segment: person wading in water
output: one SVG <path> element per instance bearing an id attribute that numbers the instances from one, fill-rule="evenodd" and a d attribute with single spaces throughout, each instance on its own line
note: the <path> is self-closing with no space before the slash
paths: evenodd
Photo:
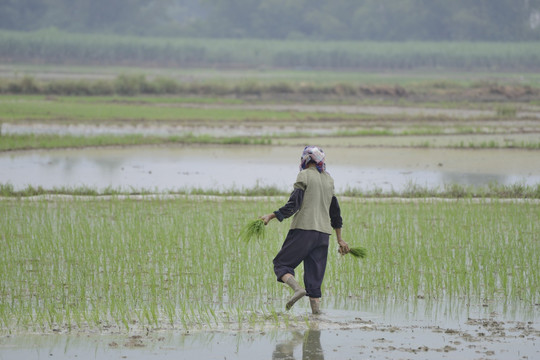
<path id="1" fill-rule="evenodd" d="M 260 216 L 266 226 L 273 218 L 281 221 L 294 215 L 289 231 L 280 250 L 273 260 L 274 270 L 278 281 L 285 283 L 293 289 L 294 293 L 285 306 L 288 311 L 298 300 L 307 295 L 310 299 L 310 303 L 313 314 L 320 314 L 321 287 L 325 273 L 330 235 L 335 231 L 340 253 L 345 254 L 350 251 L 349 245 L 342 239 L 341 230 L 343 224 L 339 204 L 334 192 L 334 179 L 326 172 L 325 155 L 323 150 L 316 146 L 305 146 L 301 156 L 300 171 L 298 175 L 288 202 L 282 207 L 272 213 Z M 305 289 L 300 286 L 295 278 L 295 269 L 302 261 L 304 265 L 304 281 Z"/>

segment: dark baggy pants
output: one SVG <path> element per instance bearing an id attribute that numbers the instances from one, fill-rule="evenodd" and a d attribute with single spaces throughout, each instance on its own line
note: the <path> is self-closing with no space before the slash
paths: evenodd
<path id="1" fill-rule="evenodd" d="M 294 269 L 303 261 L 304 263 L 304 284 L 308 296 L 314 298 L 321 298 L 321 287 L 326 267 L 329 242 L 330 235 L 312 230 L 292 229 L 288 233 L 281 249 L 273 260 L 274 270 L 278 281 L 282 282 L 281 278 L 286 274 L 295 275 Z"/>

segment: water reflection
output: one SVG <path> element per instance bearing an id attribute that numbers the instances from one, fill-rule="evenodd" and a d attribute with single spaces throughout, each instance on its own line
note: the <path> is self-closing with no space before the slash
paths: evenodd
<path id="1" fill-rule="evenodd" d="M 296 360 L 294 353 L 296 347 L 302 344 L 302 360 L 324 360 L 324 353 L 322 348 L 320 339 L 322 331 L 314 329 L 309 329 L 303 334 L 299 332 L 292 332 L 292 338 L 284 342 L 278 343 L 272 355 L 272 360 Z"/>
<path id="2" fill-rule="evenodd" d="M 486 174 L 464 173 L 441 172 L 441 179 L 444 184 L 479 185 L 487 185 L 491 183 L 504 184 L 511 184 L 519 182 L 526 182 L 525 177 L 515 176 L 511 175 L 495 174 Z"/>
<path id="3" fill-rule="evenodd" d="M 204 330 L 182 331 L 178 329 L 170 330 L 159 330 L 141 333 L 102 333 L 84 332 L 45 334 L 22 333 L 0 337 L 0 359 L 76 359 L 80 360 L 129 359 L 135 360 L 156 359 L 198 360 L 231 359 L 243 360 L 260 359 L 280 359 L 301 360 L 380 358 L 411 358 L 415 349 L 422 349 L 422 359 L 435 359 L 452 358 L 473 359 L 479 357 L 480 352 L 504 359 L 529 359 L 538 358 L 538 320 L 534 317 L 519 322 L 509 321 L 505 315 L 492 314 L 485 317 L 465 316 L 459 325 L 442 323 L 430 325 L 426 320 L 397 323 L 393 320 L 379 318 L 377 313 L 364 315 L 374 316 L 374 321 L 368 326 L 353 327 L 356 322 L 357 313 L 338 313 L 330 311 L 309 329 L 293 331 L 279 328 L 269 328 L 264 331 L 223 329 L 218 331 Z"/>

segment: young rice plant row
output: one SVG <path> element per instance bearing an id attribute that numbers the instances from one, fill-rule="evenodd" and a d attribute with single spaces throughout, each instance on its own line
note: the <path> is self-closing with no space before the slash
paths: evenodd
<path id="1" fill-rule="evenodd" d="M 289 222 L 268 224 L 265 239 L 255 239 L 248 243 L 239 240 L 239 232 L 248 221 L 281 205 L 285 199 L 260 202 L 233 200 L 223 201 L 178 199 L 174 200 L 110 200 L 0 201 L 0 332 L 114 327 L 126 332 L 139 327 L 188 329 L 206 327 L 278 326 L 299 320 L 283 310 L 288 291 L 276 282 L 271 263 L 288 230 Z M 388 300 L 444 302 L 457 299 L 469 303 L 503 304 L 510 309 L 533 309 L 538 304 L 540 283 L 539 262 L 540 207 L 536 204 L 495 202 L 476 204 L 463 200 L 446 203 L 419 202 L 406 204 L 351 201 L 343 201 L 344 238 L 352 246 L 364 246 L 370 255 L 361 261 L 349 256 L 339 256 L 333 235 L 330 242 L 328 268 L 323 286 L 324 306 L 328 308 L 362 310 L 362 303 Z M 300 266 L 297 276 L 301 280 L 302 270 Z"/>

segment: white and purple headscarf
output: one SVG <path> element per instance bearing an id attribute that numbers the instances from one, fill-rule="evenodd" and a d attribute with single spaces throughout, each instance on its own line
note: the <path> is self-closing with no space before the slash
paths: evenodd
<path id="1" fill-rule="evenodd" d="M 319 172 L 322 172 L 326 170 L 325 155 L 322 149 L 316 146 L 306 146 L 304 149 L 301 157 L 300 170 L 306 169 L 307 165 L 311 162 L 314 162 Z"/>

